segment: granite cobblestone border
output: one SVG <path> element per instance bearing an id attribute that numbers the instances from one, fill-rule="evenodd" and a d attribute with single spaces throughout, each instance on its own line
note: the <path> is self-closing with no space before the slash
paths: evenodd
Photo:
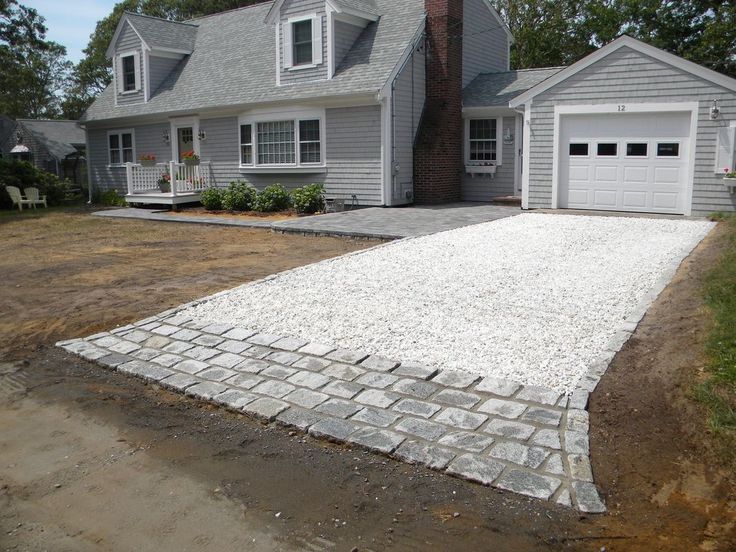
<path id="1" fill-rule="evenodd" d="M 586 513 L 603 513 L 606 508 L 595 486 L 589 458 L 587 391 L 576 390 L 571 397 L 550 389 L 408 363 L 288 337 L 267 334 L 233 326 L 192 321 L 178 313 L 180 307 L 133 324 L 80 339 L 59 342 L 56 346 L 100 365 L 269 422 L 274 422 L 303 431 L 316 438 L 353 445 L 478 483 L 575 508 Z"/>

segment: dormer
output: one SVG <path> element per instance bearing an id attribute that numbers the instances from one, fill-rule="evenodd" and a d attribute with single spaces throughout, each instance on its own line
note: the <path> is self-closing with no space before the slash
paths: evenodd
<path id="1" fill-rule="evenodd" d="M 339 64 L 367 25 L 379 18 L 376 12 L 375 0 L 276 0 L 269 11 L 265 21 L 274 27 L 277 47 L 276 71 L 278 85 L 285 85 L 329 79 L 333 77 Z"/>
<path id="2" fill-rule="evenodd" d="M 125 13 L 118 25 L 107 52 L 107 57 L 111 60 L 113 72 L 113 86 L 115 91 L 116 105 L 121 106 L 147 102 L 171 72 L 182 60 L 193 52 L 196 38 L 197 26 L 193 24 L 174 22 L 162 19 L 129 13 Z"/>

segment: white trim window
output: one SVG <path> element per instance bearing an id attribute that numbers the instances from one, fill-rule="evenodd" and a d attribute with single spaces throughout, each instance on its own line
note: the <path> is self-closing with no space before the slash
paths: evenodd
<path id="1" fill-rule="evenodd" d="M 323 125 L 324 117 L 320 115 L 306 115 L 287 119 L 282 117 L 250 119 L 241 118 L 239 126 L 240 140 L 240 167 L 308 167 L 323 166 L 323 140 L 324 132 Z"/>
<path id="2" fill-rule="evenodd" d="M 497 165 L 501 165 L 501 145 L 502 141 L 500 137 L 502 123 L 500 118 L 475 118 L 477 119 L 466 119 L 466 162 L 471 163 L 493 163 Z"/>
<path id="3" fill-rule="evenodd" d="M 128 94 L 135 93 L 141 90 L 141 79 L 140 56 L 138 51 L 125 52 L 118 55 L 116 62 L 116 77 L 118 89 L 118 93 L 123 94 Z"/>
<path id="4" fill-rule="evenodd" d="M 291 70 L 313 68 L 323 63 L 323 17 L 316 14 L 291 18 L 284 22 L 283 45 L 284 69 Z"/>
<path id="5" fill-rule="evenodd" d="M 113 166 L 118 166 L 130 162 L 135 162 L 135 157 L 134 134 L 133 130 L 122 130 L 120 131 L 111 131 L 107 133 L 108 147 L 108 154 L 109 164 Z"/>

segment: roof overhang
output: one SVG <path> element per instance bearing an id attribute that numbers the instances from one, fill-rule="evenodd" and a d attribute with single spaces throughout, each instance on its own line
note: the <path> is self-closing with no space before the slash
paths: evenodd
<path id="1" fill-rule="evenodd" d="M 349 23 L 351 18 L 358 20 L 357 23 L 363 23 L 363 27 L 366 23 L 378 21 L 380 18 L 377 14 L 371 13 L 366 11 L 343 5 L 339 0 L 327 0 L 326 4 L 332 9 L 334 13 L 339 14 L 345 18 Z"/>
<path id="2" fill-rule="evenodd" d="M 30 151 L 28 147 L 22 144 L 18 144 L 11 149 L 10 153 L 12 154 L 16 154 L 29 153 Z"/>
<path id="3" fill-rule="evenodd" d="M 539 94 L 553 87 L 623 47 L 627 47 L 681 70 L 689 73 L 727 89 L 736 92 L 736 80 L 727 76 L 697 64 L 628 36 L 624 35 L 556 74 L 512 100 L 509 105 L 513 108 L 526 104 Z"/>

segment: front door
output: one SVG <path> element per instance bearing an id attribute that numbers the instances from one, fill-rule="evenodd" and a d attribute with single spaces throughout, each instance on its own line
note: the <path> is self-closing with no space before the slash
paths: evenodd
<path id="1" fill-rule="evenodd" d="M 184 153 L 189 152 L 194 150 L 193 127 L 179 127 L 177 130 L 178 158 L 178 162 L 182 162 Z"/>

